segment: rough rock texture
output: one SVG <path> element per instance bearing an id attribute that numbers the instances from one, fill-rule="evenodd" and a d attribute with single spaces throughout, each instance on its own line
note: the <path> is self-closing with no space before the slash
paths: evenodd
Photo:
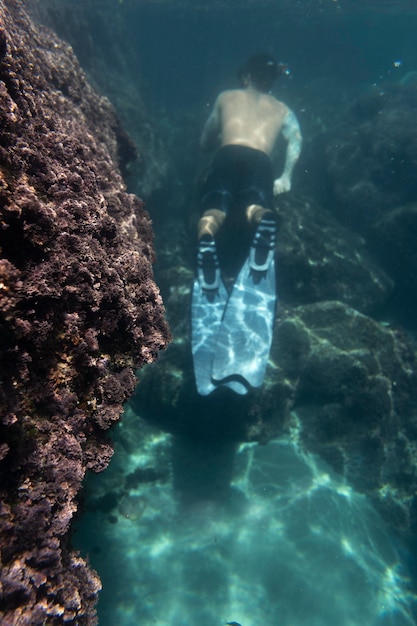
<path id="1" fill-rule="evenodd" d="M 100 91 L 108 97 L 115 108 L 129 134 L 139 148 L 138 158 L 127 164 L 122 173 L 131 191 L 148 200 L 155 194 L 159 194 L 169 186 L 174 175 L 172 155 L 160 132 L 161 120 L 159 114 L 154 120 L 151 112 L 147 111 L 143 96 L 147 86 L 143 85 L 141 68 L 143 61 L 138 56 L 138 36 L 127 29 L 125 12 L 127 8 L 124 3 L 86 2 L 70 2 L 55 0 L 26 0 L 25 4 L 35 20 L 48 26 L 63 39 L 71 44 L 83 69 Z"/>
<path id="2" fill-rule="evenodd" d="M 292 391 L 292 412 L 288 427 L 300 443 L 310 450 L 318 453 L 355 488 L 371 497 L 391 525 L 409 539 L 416 530 L 417 484 L 417 470 L 415 463 L 417 448 L 415 441 L 417 425 L 417 361 L 416 346 L 403 331 L 382 325 L 339 302 L 323 302 L 294 309 L 279 322 L 271 356 L 276 368 L 270 378 L 285 381 Z"/>
<path id="3" fill-rule="evenodd" d="M 349 226 L 362 233 L 367 239 L 369 246 L 393 282 L 392 312 L 396 319 L 414 330 L 417 310 L 417 299 L 415 295 L 415 275 L 417 268 L 415 251 L 417 187 L 415 172 L 417 167 L 417 133 L 415 123 L 415 112 L 417 104 L 417 76 L 415 72 L 409 72 L 398 82 L 373 87 L 356 99 L 326 134 L 326 149 L 327 167 L 334 195 L 329 208 L 345 221 Z"/>
<path id="4" fill-rule="evenodd" d="M 392 278 L 395 285 L 391 307 L 395 315 L 402 323 L 415 330 L 417 315 L 417 292 L 416 288 L 417 260 L 416 240 L 417 234 L 417 201 L 390 210 L 372 224 L 369 235 L 369 239 L 374 249 L 386 271 Z"/>
<path id="5" fill-rule="evenodd" d="M 310 199 L 297 199 L 293 198 L 289 201 L 284 199 L 279 202 L 280 229 L 277 250 L 277 261 L 280 298 L 288 305 L 294 306 L 326 300 L 340 300 L 364 313 L 377 313 L 383 308 L 393 288 L 393 283 L 369 252 L 364 239 L 341 225 L 330 213 Z"/>
<path id="6" fill-rule="evenodd" d="M 1 382 L 0 509 L 1 588 L 0 621 L 6 625 L 95 624 L 95 604 L 101 581 L 69 547 L 68 528 L 77 505 L 76 497 L 86 470 L 104 470 L 112 453 L 105 431 L 119 418 L 123 404 L 135 388 L 135 368 L 154 360 L 169 338 L 161 298 L 153 280 L 151 264 L 154 258 L 150 220 L 136 196 L 128 195 L 118 169 L 135 153 L 107 100 L 99 97 L 88 84 L 70 47 L 47 31 L 35 29 L 17 0 L 8 0 L 0 6 L 0 367 Z"/>
<path id="7" fill-rule="evenodd" d="M 381 86 L 374 86 L 358 98 L 342 116 L 335 128 L 329 132 L 327 140 L 327 157 L 329 173 L 333 181 L 334 190 L 339 206 L 339 212 L 363 231 L 368 232 L 370 226 L 383 215 L 385 211 L 400 205 L 417 200 L 417 181 L 415 175 L 417 164 L 417 132 L 414 121 L 417 102 L 417 82 L 414 73 L 409 81 L 405 75 L 402 83 L 391 83 Z"/>

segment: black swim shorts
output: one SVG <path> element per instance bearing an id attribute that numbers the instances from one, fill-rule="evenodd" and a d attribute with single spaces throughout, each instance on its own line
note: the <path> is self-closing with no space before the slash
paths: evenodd
<path id="1" fill-rule="evenodd" d="M 273 209 L 273 178 L 272 165 L 270 159 L 264 152 L 242 145 L 226 145 L 219 150 L 203 185 L 201 196 L 201 207 L 203 212 L 210 209 L 217 209 L 228 213 L 231 208 L 244 209 L 253 204 Z"/>

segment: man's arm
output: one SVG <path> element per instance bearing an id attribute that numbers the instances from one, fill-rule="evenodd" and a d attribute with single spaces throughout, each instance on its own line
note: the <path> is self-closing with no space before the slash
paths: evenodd
<path id="1" fill-rule="evenodd" d="M 219 141 L 221 128 L 220 121 L 220 113 L 219 96 L 216 100 L 213 109 L 204 126 L 200 140 L 200 145 L 203 150 L 209 150 L 215 148 Z"/>
<path id="2" fill-rule="evenodd" d="M 276 195 L 291 190 L 291 178 L 293 170 L 301 152 L 302 140 L 299 124 L 295 114 L 289 109 L 283 121 L 282 133 L 287 143 L 287 147 L 286 156 L 283 174 L 279 178 L 274 181 L 274 194 Z"/>

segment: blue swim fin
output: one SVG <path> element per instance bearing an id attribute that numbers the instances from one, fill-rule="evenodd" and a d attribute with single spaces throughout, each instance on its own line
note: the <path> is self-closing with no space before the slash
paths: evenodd
<path id="1" fill-rule="evenodd" d="M 214 385 L 226 385 L 242 395 L 252 388 L 261 386 L 264 379 L 272 341 L 276 304 L 276 283 L 274 251 L 276 222 L 273 216 L 261 220 L 250 249 L 249 255 L 238 276 L 232 289 L 216 339 L 216 345 L 211 374 Z"/>
<path id="2" fill-rule="evenodd" d="M 211 372 L 216 343 L 217 335 L 228 297 L 227 291 L 222 280 L 215 243 L 213 238 L 207 235 L 200 240 L 197 258 L 197 276 L 194 282 L 192 296 L 191 341 L 195 378 L 198 394 L 203 395 L 209 395 L 215 388 L 211 378 Z"/>
<path id="3" fill-rule="evenodd" d="M 209 395 L 216 387 L 211 378 L 213 361 L 218 333 L 228 296 L 227 291 L 221 279 L 218 288 L 212 291 L 204 290 L 200 281 L 197 277 L 194 282 L 192 296 L 192 335 L 191 339 L 195 378 L 198 394 L 203 395 Z"/>

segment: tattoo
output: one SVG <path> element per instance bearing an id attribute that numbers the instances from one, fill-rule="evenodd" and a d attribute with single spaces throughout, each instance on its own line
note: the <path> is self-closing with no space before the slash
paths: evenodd
<path id="1" fill-rule="evenodd" d="M 300 155 L 302 143 L 302 139 L 299 124 L 297 118 L 293 112 L 290 109 L 285 117 L 282 132 L 284 137 L 288 143 L 284 171 L 285 173 L 290 175 L 294 166 Z"/>

